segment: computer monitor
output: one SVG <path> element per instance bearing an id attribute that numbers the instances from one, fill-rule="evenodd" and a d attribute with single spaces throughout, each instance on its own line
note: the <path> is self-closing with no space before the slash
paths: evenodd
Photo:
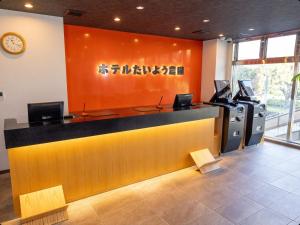
<path id="1" fill-rule="evenodd" d="M 216 92 L 216 97 L 220 99 L 224 98 L 225 99 L 230 99 L 232 98 L 232 94 L 230 86 L 230 81 L 228 80 L 216 80 L 214 81 Z"/>
<path id="2" fill-rule="evenodd" d="M 174 101 L 173 108 L 183 108 L 192 106 L 192 99 L 193 95 L 191 94 L 176 94 L 175 100 Z"/>
<path id="3" fill-rule="evenodd" d="M 63 119 L 64 104 L 63 100 L 58 102 L 54 102 L 38 103 L 31 103 L 27 105 L 28 111 L 28 117 L 29 123 L 38 123 L 52 121 L 58 121 Z"/>
<path id="4" fill-rule="evenodd" d="M 244 96 L 248 96 L 251 97 L 255 95 L 253 91 L 252 84 L 251 80 L 238 80 L 239 87 L 242 92 L 242 93 Z"/>

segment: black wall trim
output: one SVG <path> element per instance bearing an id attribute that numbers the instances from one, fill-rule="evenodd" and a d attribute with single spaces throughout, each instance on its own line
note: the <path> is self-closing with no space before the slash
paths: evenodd
<path id="1" fill-rule="evenodd" d="M 11 173 L 10 172 L 9 168 L 8 170 L 4 170 L 0 171 L 0 175 L 3 174 Z"/>

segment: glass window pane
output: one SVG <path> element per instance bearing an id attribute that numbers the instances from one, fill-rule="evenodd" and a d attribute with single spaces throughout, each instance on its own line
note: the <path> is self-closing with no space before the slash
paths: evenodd
<path id="1" fill-rule="evenodd" d="M 292 133 L 291 138 L 292 136 L 292 141 L 297 142 L 299 145 L 300 143 L 300 88 L 299 81 L 297 87 L 296 91 L 295 102 L 294 114 L 292 126 Z M 300 73 L 299 67 L 300 69 L 300 63 L 298 63 L 298 71 L 296 74 Z"/>
<path id="2" fill-rule="evenodd" d="M 232 61 L 234 61 L 234 59 L 236 52 L 235 54 L 235 50 L 236 46 L 235 48 L 236 44 L 234 43 L 233 42 L 232 49 L 233 47 L 232 52 Z"/>
<path id="3" fill-rule="evenodd" d="M 252 80 L 252 85 L 256 96 L 262 102 L 266 104 L 267 108 L 267 114 L 265 130 L 265 135 L 274 138 L 286 140 L 287 136 L 287 127 L 289 115 L 289 110 L 291 103 L 292 78 L 294 71 L 294 63 L 280 63 L 276 64 L 270 64 L 248 65 L 241 65 L 233 67 L 233 82 L 234 94 L 238 89 L 237 84 L 237 80 L 249 79 Z"/>
<path id="4" fill-rule="evenodd" d="M 238 60 L 253 59 L 258 59 L 259 57 L 260 50 L 260 46 L 261 40 L 256 40 L 254 41 L 241 42 L 239 43 L 238 54 Z"/>
<path id="5" fill-rule="evenodd" d="M 282 57 L 290 56 L 294 56 L 295 43 L 296 39 L 296 35 L 288 35 L 290 36 L 286 36 L 271 38 L 268 39 L 267 50 L 267 58 Z"/>

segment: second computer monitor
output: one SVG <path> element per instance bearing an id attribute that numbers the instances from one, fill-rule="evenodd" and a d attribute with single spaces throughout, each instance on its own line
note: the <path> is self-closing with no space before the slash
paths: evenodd
<path id="1" fill-rule="evenodd" d="M 219 99 L 223 98 L 226 99 L 230 99 L 232 96 L 232 94 L 230 86 L 230 81 L 228 80 L 215 80 L 214 83 L 215 84 L 216 94 Z"/>
<path id="2" fill-rule="evenodd" d="M 240 89 L 243 93 L 243 95 L 248 96 L 250 97 L 255 95 L 253 91 L 252 84 L 251 80 L 238 80 L 239 87 Z"/>
<path id="3" fill-rule="evenodd" d="M 192 106 L 192 99 L 193 95 L 191 94 L 176 94 L 175 100 L 174 101 L 173 108 L 184 108 Z"/>

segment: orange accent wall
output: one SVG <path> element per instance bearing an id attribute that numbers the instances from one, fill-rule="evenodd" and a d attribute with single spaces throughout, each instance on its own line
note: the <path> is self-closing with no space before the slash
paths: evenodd
<path id="1" fill-rule="evenodd" d="M 65 40 L 67 71 L 67 77 L 69 108 L 69 112 L 79 111 L 83 110 L 83 104 L 86 103 L 86 110 L 93 110 L 136 106 L 155 105 L 159 102 L 161 96 L 164 96 L 162 104 L 170 104 L 174 101 L 175 93 L 192 93 L 194 102 L 200 101 L 200 88 L 202 61 L 202 42 L 198 41 L 172 38 L 123 32 L 69 25 L 65 25 L 64 29 L 65 33 Z M 177 75 L 134 75 L 114 74 L 102 75 L 98 73 L 97 68 L 101 63 L 106 64 L 132 65 L 161 66 L 166 65 L 185 66 L 185 71 L 183 76 Z"/>

